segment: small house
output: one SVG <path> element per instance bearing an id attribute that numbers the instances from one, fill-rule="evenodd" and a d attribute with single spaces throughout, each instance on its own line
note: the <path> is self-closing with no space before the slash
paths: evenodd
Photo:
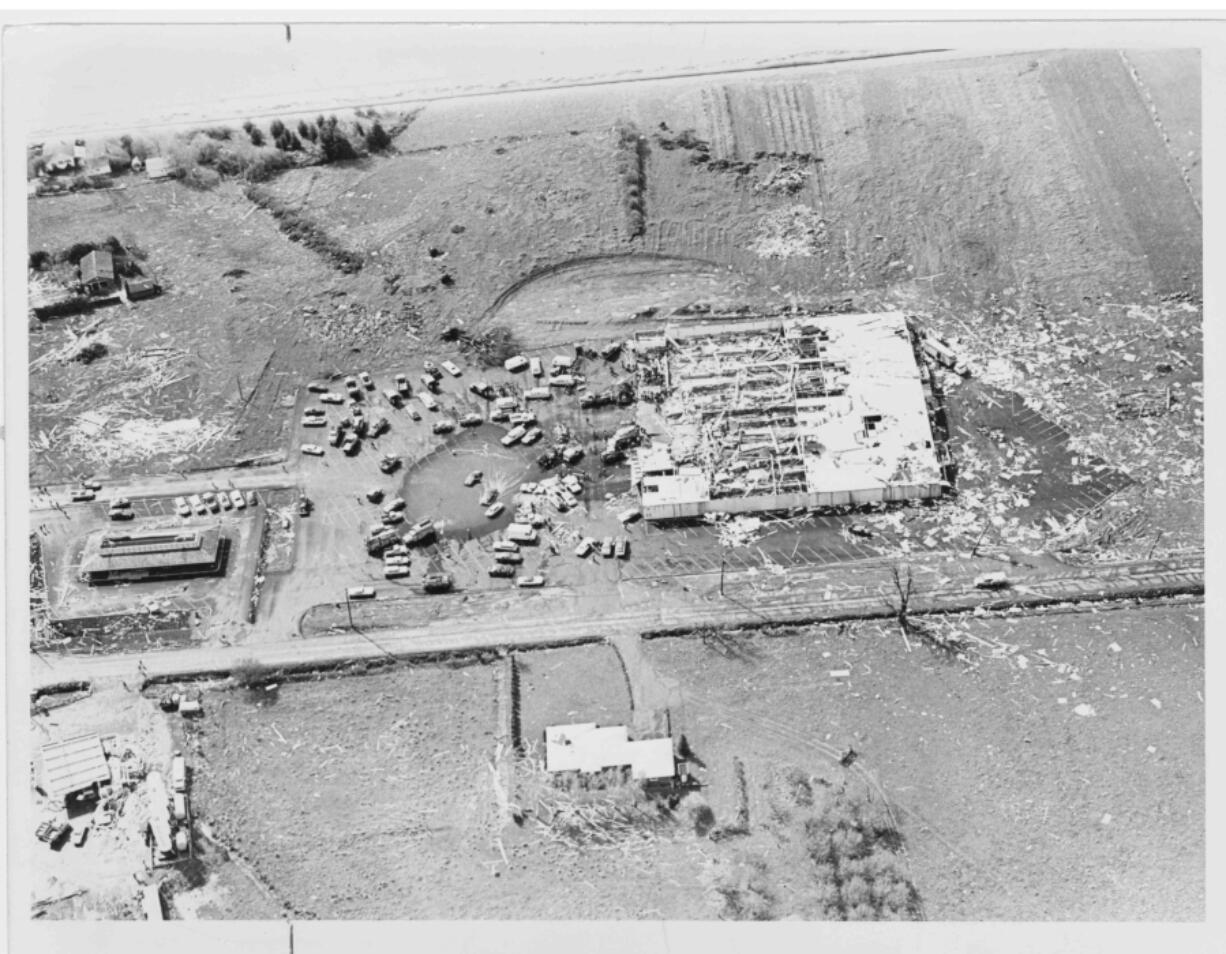
<path id="1" fill-rule="evenodd" d="M 158 179 L 170 177 L 170 168 L 169 161 L 164 157 L 157 156 L 148 158 L 145 162 L 145 170 L 149 179 Z"/>
<path id="2" fill-rule="evenodd" d="M 81 284 L 88 294 L 95 296 L 109 295 L 118 292 L 119 282 L 116 273 L 113 255 L 109 251 L 101 250 L 93 250 L 79 261 Z"/>
<path id="3" fill-rule="evenodd" d="M 599 727 L 594 723 L 548 726 L 545 731 L 546 755 L 546 771 L 550 773 L 575 772 L 589 774 L 611 769 L 629 769 L 630 778 L 650 783 L 674 780 L 678 772 L 671 739 L 661 738 L 630 741 L 626 726 Z"/>

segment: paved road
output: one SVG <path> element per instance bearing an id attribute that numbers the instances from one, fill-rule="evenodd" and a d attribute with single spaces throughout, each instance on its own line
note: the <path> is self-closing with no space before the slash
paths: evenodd
<path id="1" fill-rule="evenodd" d="M 226 672 L 246 659 L 271 667 L 314 667 L 393 656 L 403 657 L 497 648 L 519 648 L 581 642 L 626 632 L 653 633 L 678 632 L 704 626 L 730 626 L 827 620 L 890 615 L 888 598 L 893 588 L 887 571 L 880 569 L 860 584 L 841 584 L 837 592 L 820 586 L 820 576 L 814 575 L 811 586 L 788 586 L 773 593 L 756 591 L 750 599 L 719 596 L 718 591 L 697 595 L 688 601 L 666 600 L 628 605 L 616 612 L 594 612 L 579 595 L 564 612 L 552 612 L 547 620 L 528 612 L 521 617 L 440 618 L 423 625 L 230 647 L 172 650 L 138 656 L 35 656 L 32 665 L 32 690 L 37 691 L 68 683 L 115 679 L 139 681 L 144 678 L 181 678 Z M 1203 593 L 1203 556 L 1191 554 L 1178 558 L 1068 572 L 1031 579 L 1004 593 L 976 590 L 968 577 L 924 589 L 912 602 L 915 613 L 1041 605 L 1068 600 L 1143 597 L 1164 592 Z"/>

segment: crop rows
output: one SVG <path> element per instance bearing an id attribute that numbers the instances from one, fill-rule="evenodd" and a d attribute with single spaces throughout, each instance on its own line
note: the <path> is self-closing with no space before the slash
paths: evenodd
<path id="1" fill-rule="evenodd" d="M 737 145 L 732 119 L 732 112 L 728 87 L 717 88 L 704 88 L 702 92 L 703 110 L 707 120 L 708 130 L 708 138 L 711 143 L 712 153 L 717 159 L 735 159 L 737 155 Z"/>

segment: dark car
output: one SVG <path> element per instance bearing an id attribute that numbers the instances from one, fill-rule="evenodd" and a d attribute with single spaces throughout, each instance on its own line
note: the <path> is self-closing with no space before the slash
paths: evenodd
<path id="1" fill-rule="evenodd" d="M 557 466 L 561 462 L 562 456 L 558 450 L 554 449 L 550 449 L 537 457 L 537 464 L 543 469 L 551 469 Z"/>
<path id="2" fill-rule="evenodd" d="M 379 466 L 380 471 L 385 474 L 393 474 L 401 465 L 401 460 L 398 456 L 387 454 L 381 460 Z"/>
<path id="3" fill-rule="evenodd" d="M 386 417 L 380 417 L 373 426 L 370 437 L 376 438 L 390 429 L 390 425 Z"/>
<path id="4" fill-rule="evenodd" d="M 488 568 L 488 573 L 490 577 L 499 578 L 512 578 L 517 574 L 514 566 L 503 564 L 505 563 L 495 563 Z"/>
<path id="5" fill-rule="evenodd" d="M 426 593 L 442 593 L 450 591 L 453 585 L 453 581 L 451 576 L 447 574 L 429 574 L 424 578 L 422 583 L 423 589 Z"/>
<path id="6" fill-rule="evenodd" d="M 518 565 L 523 563 L 523 557 L 520 553 L 514 552 L 497 552 L 494 558 L 497 563 L 509 565 Z"/>
<path id="7" fill-rule="evenodd" d="M 312 511 L 313 505 L 310 499 L 305 495 L 300 495 L 297 502 L 297 506 L 298 514 L 304 517 L 309 515 Z"/>
<path id="8" fill-rule="evenodd" d="M 609 465 L 621 463 L 625 458 L 624 452 L 620 450 L 606 450 L 601 453 L 601 463 Z"/>

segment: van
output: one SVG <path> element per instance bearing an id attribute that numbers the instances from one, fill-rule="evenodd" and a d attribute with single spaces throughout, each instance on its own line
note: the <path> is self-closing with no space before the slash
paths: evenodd
<path id="1" fill-rule="evenodd" d="M 390 405 L 395 408 L 401 408 L 403 405 L 403 400 L 400 393 L 391 389 L 385 389 L 383 392 L 384 396 Z"/>
<path id="2" fill-rule="evenodd" d="M 537 357 L 530 358 L 530 372 L 532 376 L 538 378 L 543 375 L 543 366 L 541 360 Z"/>
<path id="3" fill-rule="evenodd" d="M 422 391 L 418 395 L 422 403 L 428 410 L 433 411 L 439 410 L 439 405 L 431 393 Z"/>
<path id="4" fill-rule="evenodd" d="M 504 362 L 504 366 L 507 372 L 512 373 L 518 373 L 529 367 L 529 361 L 527 357 L 523 355 L 517 355 L 508 359 Z"/>
<path id="5" fill-rule="evenodd" d="M 184 792 L 176 792 L 173 797 L 173 810 L 174 820 L 179 822 L 186 821 L 187 817 L 187 800 Z"/>
<path id="6" fill-rule="evenodd" d="M 520 523 L 512 523 L 507 528 L 505 532 L 506 539 L 512 542 L 523 544 L 534 544 L 538 542 L 539 538 L 537 531 L 529 525 Z"/>

